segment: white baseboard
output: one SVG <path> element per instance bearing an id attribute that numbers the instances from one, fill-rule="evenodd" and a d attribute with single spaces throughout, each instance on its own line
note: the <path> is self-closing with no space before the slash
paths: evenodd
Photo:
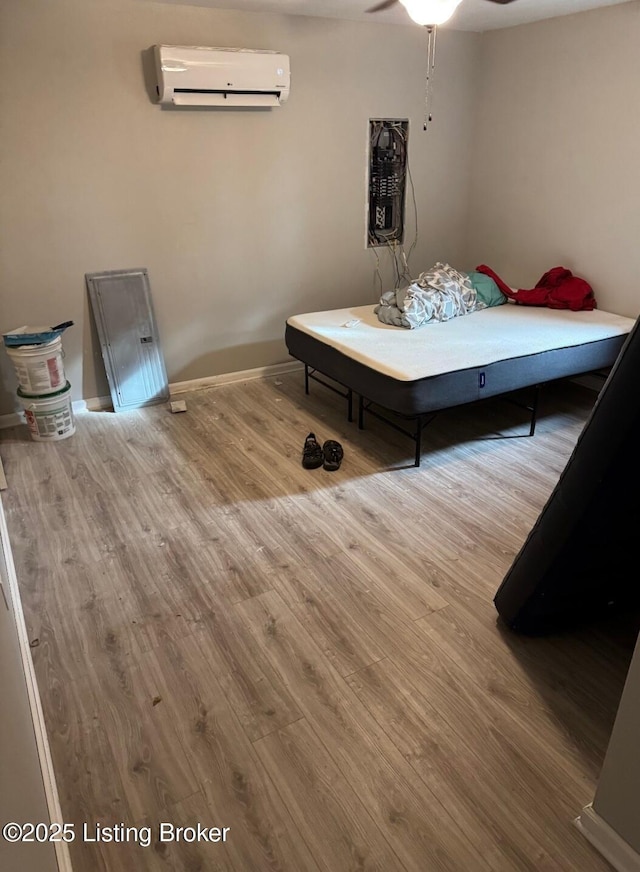
<path id="1" fill-rule="evenodd" d="M 85 400 L 73 401 L 72 405 L 74 413 L 79 413 L 87 411 L 107 411 L 113 409 L 111 396 L 103 396 L 101 397 L 97 397 L 89 398 Z"/>
<path id="2" fill-rule="evenodd" d="M 640 872 L 640 855 L 602 818 L 598 815 L 591 804 L 584 808 L 581 814 L 574 823 L 587 840 L 599 851 L 618 872 Z"/>
<path id="3" fill-rule="evenodd" d="M 276 376 L 301 370 L 303 365 L 298 360 L 251 369 L 169 384 L 171 396 L 197 390 L 243 381 Z"/>
<path id="4" fill-rule="evenodd" d="M 8 414 L 0 415 L 0 429 L 3 429 L 15 426 L 23 423 L 23 416 L 19 413 L 10 413 Z"/>
<path id="5" fill-rule="evenodd" d="M 48 811 L 51 822 L 64 823 L 41 703 L 24 616 L 3 506 L 0 499 L 0 535 L 6 563 L 8 592 L 16 625 L 27 690 Z M 68 844 L 57 840 L 54 845 L 59 872 L 72 872 L 72 868 Z"/>
<path id="6" fill-rule="evenodd" d="M 301 370 L 303 366 L 298 360 L 251 369 L 173 383 L 169 384 L 170 397 L 188 392 L 244 381 L 262 378 L 273 377 L 287 373 Z M 105 411 L 113 409 L 111 397 L 107 396 L 102 396 L 73 401 L 72 406 L 74 413 L 80 413 L 88 411 Z M 17 412 L 0 416 L 0 429 L 8 428 L 25 423 L 23 413 Z"/>

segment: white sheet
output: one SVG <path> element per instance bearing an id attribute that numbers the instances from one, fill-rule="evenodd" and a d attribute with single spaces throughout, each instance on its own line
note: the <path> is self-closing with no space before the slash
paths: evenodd
<path id="1" fill-rule="evenodd" d="M 412 331 L 383 324 L 377 318 L 372 305 L 296 315 L 289 318 L 287 324 L 333 347 L 358 362 L 401 381 L 410 381 L 560 348 L 570 347 L 628 333 L 635 324 L 633 319 L 598 310 L 577 312 L 507 304 L 479 311 L 444 322 L 434 322 Z"/>

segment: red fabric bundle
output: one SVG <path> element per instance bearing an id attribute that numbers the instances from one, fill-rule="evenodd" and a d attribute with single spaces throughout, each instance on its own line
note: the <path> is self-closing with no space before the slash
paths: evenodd
<path id="1" fill-rule="evenodd" d="M 544 274 L 533 289 L 512 290 L 491 268 L 485 265 L 479 265 L 476 270 L 491 277 L 506 296 L 523 305 L 544 306 L 555 309 L 590 310 L 598 307 L 593 290 L 585 280 L 573 275 L 571 271 L 562 267 L 555 267 Z"/>

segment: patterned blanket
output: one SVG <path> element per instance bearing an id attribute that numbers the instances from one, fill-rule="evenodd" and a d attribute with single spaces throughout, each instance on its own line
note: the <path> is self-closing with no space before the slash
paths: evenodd
<path id="1" fill-rule="evenodd" d="M 429 270 L 423 273 L 407 287 L 394 291 L 384 293 L 375 309 L 378 319 L 385 324 L 413 329 L 433 321 L 443 321 L 478 310 L 485 307 L 485 303 L 480 301 L 468 275 L 457 271 L 449 265 L 438 262 Z"/>

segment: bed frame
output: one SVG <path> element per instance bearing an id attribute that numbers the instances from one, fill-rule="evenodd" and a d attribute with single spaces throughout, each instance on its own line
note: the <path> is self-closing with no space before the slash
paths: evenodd
<path id="1" fill-rule="evenodd" d="M 414 332 L 381 324 L 372 316 L 373 306 L 291 317 L 286 324 L 285 339 L 289 353 L 304 364 L 305 393 L 309 395 L 311 379 L 320 383 L 346 398 L 348 421 L 353 421 L 354 395 L 358 395 L 358 427 L 364 430 L 366 414 L 370 414 L 412 439 L 415 444 L 414 466 L 420 466 L 423 430 L 441 410 L 526 389 L 531 389 L 531 400 L 523 406 L 530 412 L 529 437 L 535 433 L 540 386 L 552 380 L 607 369 L 613 365 L 635 321 L 606 313 L 562 312 L 562 344 L 558 348 L 558 330 L 550 341 L 530 343 L 536 349 L 528 353 L 524 346 L 517 354 L 479 348 L 475 364 L 470 365 L 468 355 L 460 368 L 434 365 L 434 357 L 439 355 L 432 341 L 447 336 L 446 332 L 428 334 L 446 328 L 446 324 L 428 325 Z M 376 361 L 374 348 L 387 338 L 378 332 L 382 329 L 396 331 L 401 334 L 424 332 L 424 375 L 419 378 L 397 378 L 383 360 Z M 486 310 L 454 320 L 467 322 L 469 329 L 485 328 L 493 322 L 504 325 L 504 318 L 488 317 Z M 338 328 L 359 319 L 358 340 L 370 333 L 373 352 L 365 356 L 355 337 L 353 343 L 348 329 L 341 332 Z M 597 317 L 599 330 L 584 331 L 585 315 L 591 324 Z M 414 350 L 409 373 L 416 373 L 416 344 L 414 339 Z M 546 311 L 548 319 L 555 317 L 551 309 Z M 518 311 L 531 307 L 507 307 Z M 315 326 L 318 320 L 331 326 Z"/>

